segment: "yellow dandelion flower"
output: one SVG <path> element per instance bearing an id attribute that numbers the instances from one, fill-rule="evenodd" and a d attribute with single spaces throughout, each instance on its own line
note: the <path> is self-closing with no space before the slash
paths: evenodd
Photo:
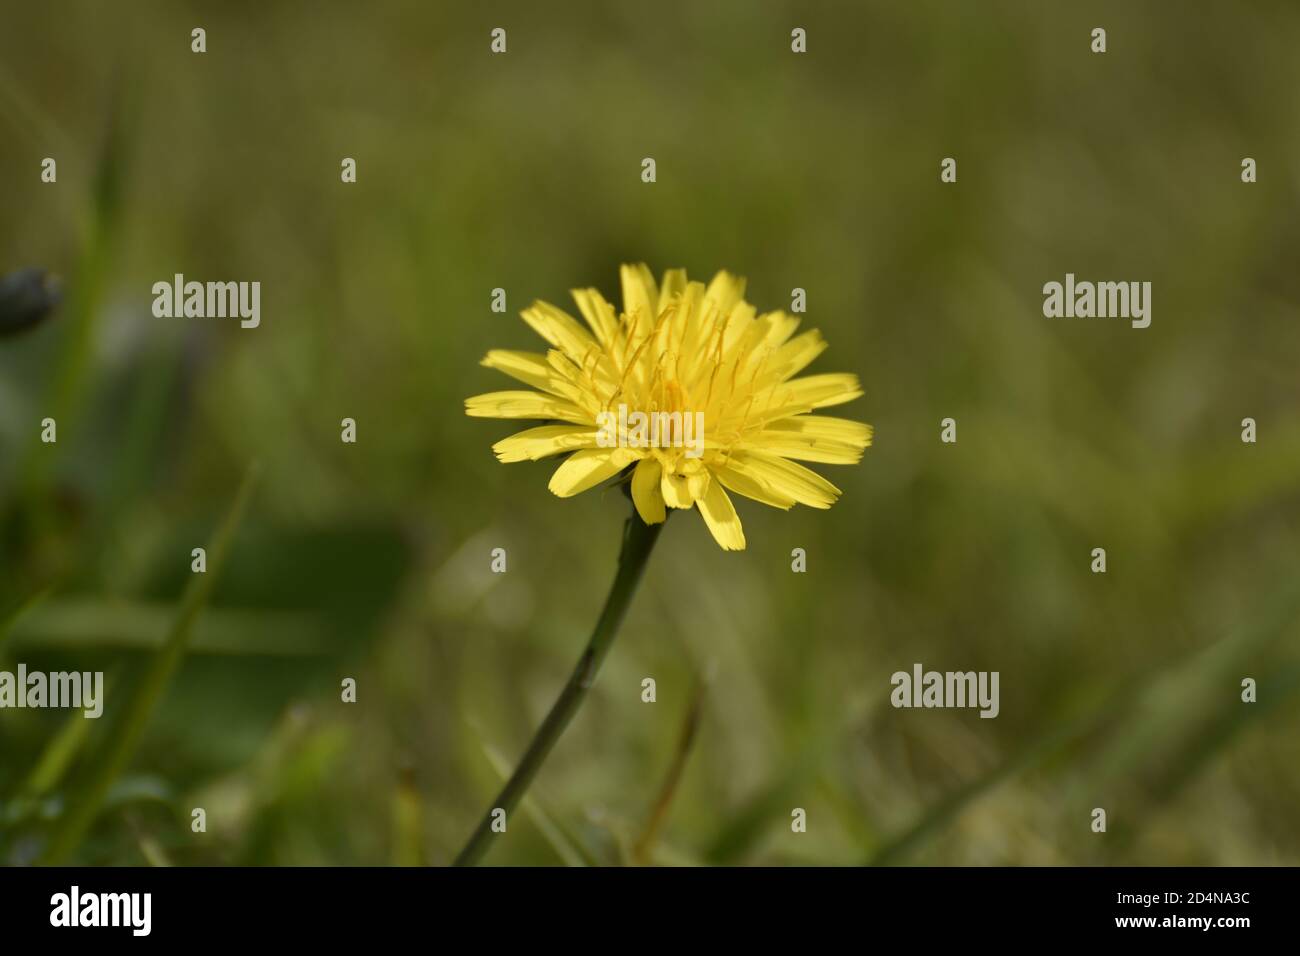
<path id="1" fill-rule="evenodd" d="M 722 271 L 707 284 L 688 280 L 684 269 L 668 270 L 659 285 L 646 265 L 620 267 L 623 304 L 621 314 L 593 288 L 571 293 L 586 325 L 559 308 L 539 300 L 521 316 L 552 347 L 546 354 L 492 349 L 482 362 L 531 387 L 476 396 L 466 401 L 467 414 L 478 417 L 551 420 L 498 441 L 492 448 L 503 463 L 568 454 L 548 483 L 553 494 L 568 498 L 627 471 L 635 509 L 646 524 L 663 523 L 668 509 L 698 509 L 718 545 L 727 550 L 743 550 L 746 538 L 728 491 L 785 510 L 797 504 L 829 509 L 840 489 L 801 463 L 855 464 L 872 441 L 869 424 L 811 413 L 861 396 L 857 376 L 843 373 L 799 376 L 827 346 L 817 330 L 794 335 L 800 320 L 780 310 L 761 314 L 744 299 L 745 280 Z"/>

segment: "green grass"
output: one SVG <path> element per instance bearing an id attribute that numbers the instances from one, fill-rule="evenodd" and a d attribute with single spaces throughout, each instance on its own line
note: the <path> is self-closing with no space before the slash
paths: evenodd
<path id="1" fill-rule="evenodd" d="M 586 285 L 615 297 L 620 261 L 744 273 L 760 309 L 785 308 L 797 286 L 831 347 L 809 372 L 857 372 L 867 394 L 841 411 L 875 426 L 875 444 L 856 468 L 819 468 L 845 492 L 829 513 L 739 505 L 750 549 L 723 555 L 694 514 L 671 521 L 599 680 L 488 860 L 498 864 L 1300 864 L 1300 655 L 1294 566 L 1300 534 L 1300 184 L 1287 165 L 1300 148 L 1291 94 L 1300 82 L 1300 11 L 1263 0 L 1176 18 L 1159 6 L 1114 3 L 1028 15 L 1018 0 L 957 12 L 951 4 L 669 4 L 651 17 L 631 4 L 553 7 L 393 4 L 379 22 L 354 9 L 195 8 L 146 1 L 129 23 L 100 3 L 8 10 L 0 44 L 0 272 L 37 265 L 63 277 L 64 307 L 35 330 L 0 341 L 0 668 L 102 670 L 112 678 L 104 719 L 0 709 L 0 863 L 448 864 L 568 674 L 612 577 L 625 499 L 600 490 L 562 501 L 545 491 L 551 463 L 499 465 L 489 449 L 511 426 L 464 417 L 463 398 L 509 385 L 477 363 L 488 348 L 539 348 L 517 310 Z M 1154 282 L 1152 328 L 1043 319 L 1040 288 L 1065 274 Z M 262 281 L 262 327 L 152 317 L 151 283 L 173 276 Z M 928 668 L 1000 671 L 1001 714 L 891 709 L 889 676 L 920 661 Z M 229 520 L 231 495 L 254 459 L 263 471 L 223 563 L 211 546 L 207 576 L 189 575 L 188 553 Z M 712 675 L 684 750 L 683 731 L 701 673 Z M 189 53 L 188 31 L 202 14 L 210 52 Z M 507 26 L 510 53 L 489 55 L 488 30 Z M 1087 52 L 1097 22 L 1109 28 L 1110 53 Z M 809 54 L 788 53 L 792 26 L 808 29 Z M 42 157 L 58 157 L 59 183 L 39 182 Z M 339 183 L 341 157 L 358 158 L 358 183 Z M 939 443 L 939 420 L 957 418 L 958 444 Z M 944 156 L 958 158 L 958 183 L 938 182 Z M 1245 155 L 1259 160 L 1259 183 L 1238 180 Z M 508 549 L 509 573 L 489 572 L 492 548 Z M 358 444 L 339 442 L 341 418 L 357 419 Z M 657 158 L 658 183 L 639 182 L 642 157 Z M 39 441 L 44 417 L 58 418 L 58 444 Z M 792 548 L 807 549 L 809 573 L 790 573 Z M 1240 702 L 1241 678 L 1258 681 L 1259 703 Z M 1096 546 L 1108 549 L 1107 574 L 1087 570 Z M 1258 420 L 1257 444 L 1238 440 L 1245 416 Z M 489 311 L 495 287 L 507 289 L 509 314 Z M 1088 829 L 1096 806 L 1109 811 L 1105 836 Z M 208 809 L 208 833 L 190 830 L 193 807 Z M 357 704 L 339 700 L 344 677 L 358 680 Z M 794 807 L 807 810 L 808 833 L 790 832 Z M 658 702 L 640 701 L 644 677 L 657 679 Z"/>

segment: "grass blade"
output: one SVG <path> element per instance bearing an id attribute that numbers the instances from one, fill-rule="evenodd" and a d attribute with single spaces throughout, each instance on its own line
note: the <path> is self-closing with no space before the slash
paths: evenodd
<path id="1" fill-rule="evenodd" d="M 43 589 L 33 594 L 25 600 L 19 603 L 7 616 L 0 620 L 0 647 L 2 647 L 12 632 L 18 621 L 47 597 L 50 589 Z"/>
<path id="2" fill-rule="evenodd" d="M 39 760 L 26 779 L 19 793 L 19 799 L 39 799 L 57 786 L 75 759 L 93 727 L 93 722 L 85 718 L 84 714 L 75 711 L 67 716 L 62 726 L 46 746 Z M 104 696 L 109 694 L 117 684 L 116 675 L 111 675 L 105 683 Z"/>
<path id="3" fill-rule="evenodd" d="M 581 845 L 578 840 L 565 833 L 562 827 L 540 804 L 534 796 L 526 795 L 521 802 L 522 811 L 537 826 L 543 837 L 567 867 L 597 866 L 597 862 Z M 489 744 L 481 741 L 482 750 L 503 782 L 509 778 L 511 767 L 507 760 Z"/>
<path id="4" fill-rule="evenodd" d="M 185 655 L 194 623 L 210 598 L 257 479 L 258 467 L 250 465 L 232 505 L 208 546 L 208 572 L 193 576 L 182 598 L 180 609 L 166 642 L 158 653 L 133 697 L 117 731 L 113 736 L 107 754 L 81 798 L 63 819 L 42 859 L 47 865 L 60 862 L 73 852 L 94 820 L 109 789 L 128 764 L 171 678 Z"/>

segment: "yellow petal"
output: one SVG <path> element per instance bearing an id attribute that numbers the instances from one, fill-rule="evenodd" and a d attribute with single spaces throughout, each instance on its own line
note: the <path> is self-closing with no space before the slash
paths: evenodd
<path id="1" fill-rule="evenodd" d="M 837 464 L 854 464 L 861 460 L 865 448 L 871 443 L 871 426 L 842 419 L 823 419 L 831 423 L 830 428 L 815 424 L 822 416 L 803 416 L 784 419 L 772 423 L 765 429 L 752 436 L 751 443 L 753 447 L 773 455 L 798 460 Z"/>
<path id="2" fill-rule="evenodd" d="M 849 465 L 858 463 L 863 458 L 864 450 L 858 447 L 816 439 L 792 436 L 769 437 L 770 433 L 762 432 L 752 443 L 754 447 L 770 454 L 792 460 L 820 463 Z"/>
<path id="3" fill-rule="evenodd" d="M 721 315 L 729 315 L 734 307 L 741 301 L 744 293 L 746 282 L 744 278 L 738 277 L 723 270 L 718 272 L 709 284 L 705 293 L 705 302 L 716 308 Z"/>
<path id="4" fill-rule="evenodd" d="M 691 379 L 707 361 L 705 342 L 707 330 L 703 317 L 701 305 L 705 289 L 702 283 L 690 280 L 682 292 L 678 305 L 674 324 L 677 329 L 679 354 L 679 362 L 684 364 L 687 373 L 684 379 Z"/>
<path id="5" fill-rule="evenodd" d="M 765 409 L 760 417 L 767 422 L 808 412 L 818 408 L 839 404 L 855 399 L 863 394 L 857 376 L 849 373 L 831 373 L 804 377 L 773 386 L 756 396 L 757 404 Z"/>
<path id="6" fill-rule="evenodd" d="M 613 449 L 590 449 L 579 451 L 570 456 L 553 474 L 548 486 L 550 491 L 560 497 L 570 497 L 589 489 L 612 477 L 638 457 L 634 450 L 617 448 Z"/>
<path id="7" fill-rule="evenodd" d="M 467 399 L 465 403 L 467 416 L 476 417 L 519 419 L 552 419 L 580 424 L 595 425 L 593 418 L 573 403 L 557 397 L 537 392 L 519 390 L 488 393 Z"/>
<path id="8" fill-rule="evenodd" d="M 848 373 L 830 373 L 810 376 L 785 383 L 785 387 L 789 388 L 799 397 L 800 401 L 808 402 L 814 409 L 848 402 L 862 395 L 858 376 Z"/>
<path id="9" fill-rule="evenodd" d="M 631 485 L 632 498 L 637 511 L 646 524 L 655 524 L 663 522 L 666 518 L 665 504 L 660 488 L 662 469 L 660 462 L 652 455 L 640 460 L 634 470 Z"/>
<path id="10" fill-rule="evenodd" d="M 548 425 L 527 429 L 499 441 L 492 447 L 500 462 L 507 463 L 539 459 L 567 451 L 595 447 L 597 443 L 597 431 L 585 426 L 563 425 Z"/>
<path id="11" fill-rule="evenodd" d="M 481 363 L 483 366 L 497 370 L 521 382 L 572 401 L 576 399 L 578 391 L 552 368 L 546 357 L 537 353 L 508 350 L 490 350 Z"/>
<path id="12" fill-rule="evenodd" d="M 715 540 L 724 550 L 743 550 L 746 545 L 740 519 L 731 501 L 720 482 L 715 480 L 709 482 L 706 492 L 697 502 L 700 512 Z"/>
<path id="13" fill-rule="evenodd" d="M 592 350 L 600 350 L 596 340 L 582 326 L 578 321 L 559 308 L 542 301 L 538 301 L 521 313 L 525 321 L 544 339 L 567 355 L 580 365 Z"/>
<path id="14" fill-rule="evenodd" d="M 643 263 L 638 265 L 621 265 L 620 270 L 624 313 L 629 316 L 638 316 L 638 324 L 641 334 L 645 333 L 658 316 L 658 292 L 654 278 L 648 267 Z"/>
<path id="15" fill-rule="evenodd" d="M 662 496 L 667 506 L 679 509 L 686 509 L 692 507 L 694 500 L 687 477 L 665 472 L 662 476 L 660 487 Z"/>
<path id="16" fill-rule="evenodd" d="M 827 343 L 818 330 L 811 330 L 794 338 L 775 351 L 766 369 L 767 373 L 778 376 L 781 381 L 788 379 L 799 373 L 816 359 L 827 347 Z"/>
<path id="17" fill-rule="evenodd" d="M 872 444 L 873 430 L 870 425 L 850 420 L 820 415 L 802 415 L 771 422 L 752 439 L 756 448 L 769 453 L 792 459 L 837 464 L 851 464 L 860 461 L 863 451 Z"/>
<path id="18" fill-rule="evenodd" d="M 782 498 L 789 498 L 798 503 L 821 509 L 829 508 L 840 494 L 839 489 L 818 474 L 794 462 L 758 451 L 748 451 L 734 454 L 728 462 L 728 470 L 750 477 L 766 490 Z"/>
<path id="19" fill-rule="evenodd" d="M 810 437 L 859 445 L 864 448 L 871 444 L 873 433 L 872 426 L 861 422 L 823 415 L 799 415 L 771 422 L 765 428 L 769 431 L 787 431 Z"/>
<path id="20" fill-rule="evenodd" d="M 660 314 L 671 303 L 673 298 L 685 290 L 688 283 L 686 269 L 670 269 L 665 271 L 663 281 L 660 287 L 657 310 Z"/>
<path id="21" fill-rule="evenodd" d="M 697 460 L 688 459 L 685 468 L 687 478 L 688 488 L 693 499 L 698 501 L 706 494 L 711 479 L 708 470 Z"/>
<path id="22" fill-rule="evenodd" d="M 795 499 L 778 491 L 749 472 L 735 466 L 730 461 L 727 465 L 713 468 L 713 476 L 731 491 L 770 506 L 784 510 L 788 510 L 796 504 Z"/>
<path id="23" fill-rule="evenodd" d="M 763 314 L 757 321 L 766 329 L 762 343 L 774 349 L 781 347 L 788 341 L 800 324 L 800 318 L 781 311 Z M 816 334 L 816 330 L 812 330 L 809 334 Z"/>
<path id="24" fill-rule="evenodd" d="M 596 289 L 580 289 L 571 291 L 571 293 L 581 313 L 602 346 L 607 346 L 615 340 L 618 327 L 617 316 L 613 307 Z"/>
<path id="25" fill-rule="evenodd" d="M 757 332 L 759 339 L 763 331 L 761 327 L 756 328 L 755 318 L 756 310 L 754 306 L 742 300 L 736 302 L 725 316 L 722 353 L 724 364 L 734 361 L 750 335 Z"/>

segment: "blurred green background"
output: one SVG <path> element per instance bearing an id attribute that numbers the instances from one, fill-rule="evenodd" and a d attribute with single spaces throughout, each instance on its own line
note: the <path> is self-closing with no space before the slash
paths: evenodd
<path id="1" fill-rule="evenodd" d="M 830 513 L 739 503 L 750 549 L 721 553 L 695 514 L 671 520 L 598 685 L 486 861 L 494 863 L 1300 864 L 1300 268 L 1299 8 L 1294 4 L 788 3 L 5 3 L 0 38 L 0 272 L 40 265 L 65 279 L 63 308 L 34 332 L 0 341 L 0 669 L 104 669 L 112 683 L 101 721 L 54 711 L 0 710 L 0 862 L 306 864 L 447 863 L 468 835 L 571 669 L 611 582 L 626 498 L 599 490 L 562 502 L 545 489 L 554 462 L 501 466 L 489 449 L 512 425 L 464 417 L 465 396 L 512 386 L 476 363 L 488 348 L 540 348 L 516 313 L 536 297 L 569 307 L 567 289 L 592 285 L 615 297 L 619 262 L 744 274 L 759 309 L 787 308 L 796 286 L 832 347 L 811 370 L 857 372 L 867 394 L 838 412 L 874 424 L 877 439 L 859 467 L 818 468 L 845 491 Z M 999 670 L 1002 712 L 891 709 L 889 676 L 918 662 L 936 670 Z M 1069 271 L 1081 279 L 1152 281 L 1153 323 L 1043 318 L 1041 287 Z M 150 286 L 179 272 L 193 279 L 262 282 L 262 324 L 152 317 Z M 192 549 L 210 540 L 254 459 L 262 473 L 211 595 L 189 594 L 196 623 L 177 629 Z M 157 663 L 169 632 L 189 642 L 174 676 Z M 136 747 L 122 747 L 130 713 L 147 717 Z M 38 441 L 43 417 L 58 418 L 58 445 Z M 489 54 L 491 28 L 508 30 L 508 54 Z M 1091 548 L 1107 548 L 1109 572 L 1089 573 Z M 489 573 L 492 548 L 507 548 L 509 573 Z M 1092 27 L 1108 29 L 1108 53 L 1089 52 Z M 342 157 L 358 160 L 358 183 L 339 183 Z M 958 420 L 957 445 L 939 443 L 943 417 Z M 939 162 L 958 159 L 958 183 L 940 184 Z M 1258 680 L 1259 703 L 1240 702 L 1241 678 Z M 43 157 L 58 159 L 58 184 L 39 181 Z M 1242 157 L 1258 160 L 1259 183 L 1240 182 Z M 507 289 L 509 314 L 489 311 L 492 288 Z M 358 421 L 358 443 L 339 442 L 341 418 Z M 790 53 L 792 28 L 807 29 L 808 54 Z M 1108 833 L 1090 832 L 1091 808 L 1108 810 Z M 790 573 L 793 547 L 808 550 L 808 573 Z M 791 833 L 791 808 L 807 809 L 808 833 Z M 1245 416 L 1258 420 L 1258 444 L 1239 441 Z M 207 29 L 207 54 L 190 53 L 193 27 Z M 641 158 L 656 158 L 658 182 L 640 182 Z M 651 824 L 675 761 L 681 778 Z M 342 678 L 358 680 L 357 703 L 340 702 Z M 207 833 L 191 833 L 191 808 L 207 810 Z M 639 698 L 645 676 L 657 679 L 657 703 Z"/>

